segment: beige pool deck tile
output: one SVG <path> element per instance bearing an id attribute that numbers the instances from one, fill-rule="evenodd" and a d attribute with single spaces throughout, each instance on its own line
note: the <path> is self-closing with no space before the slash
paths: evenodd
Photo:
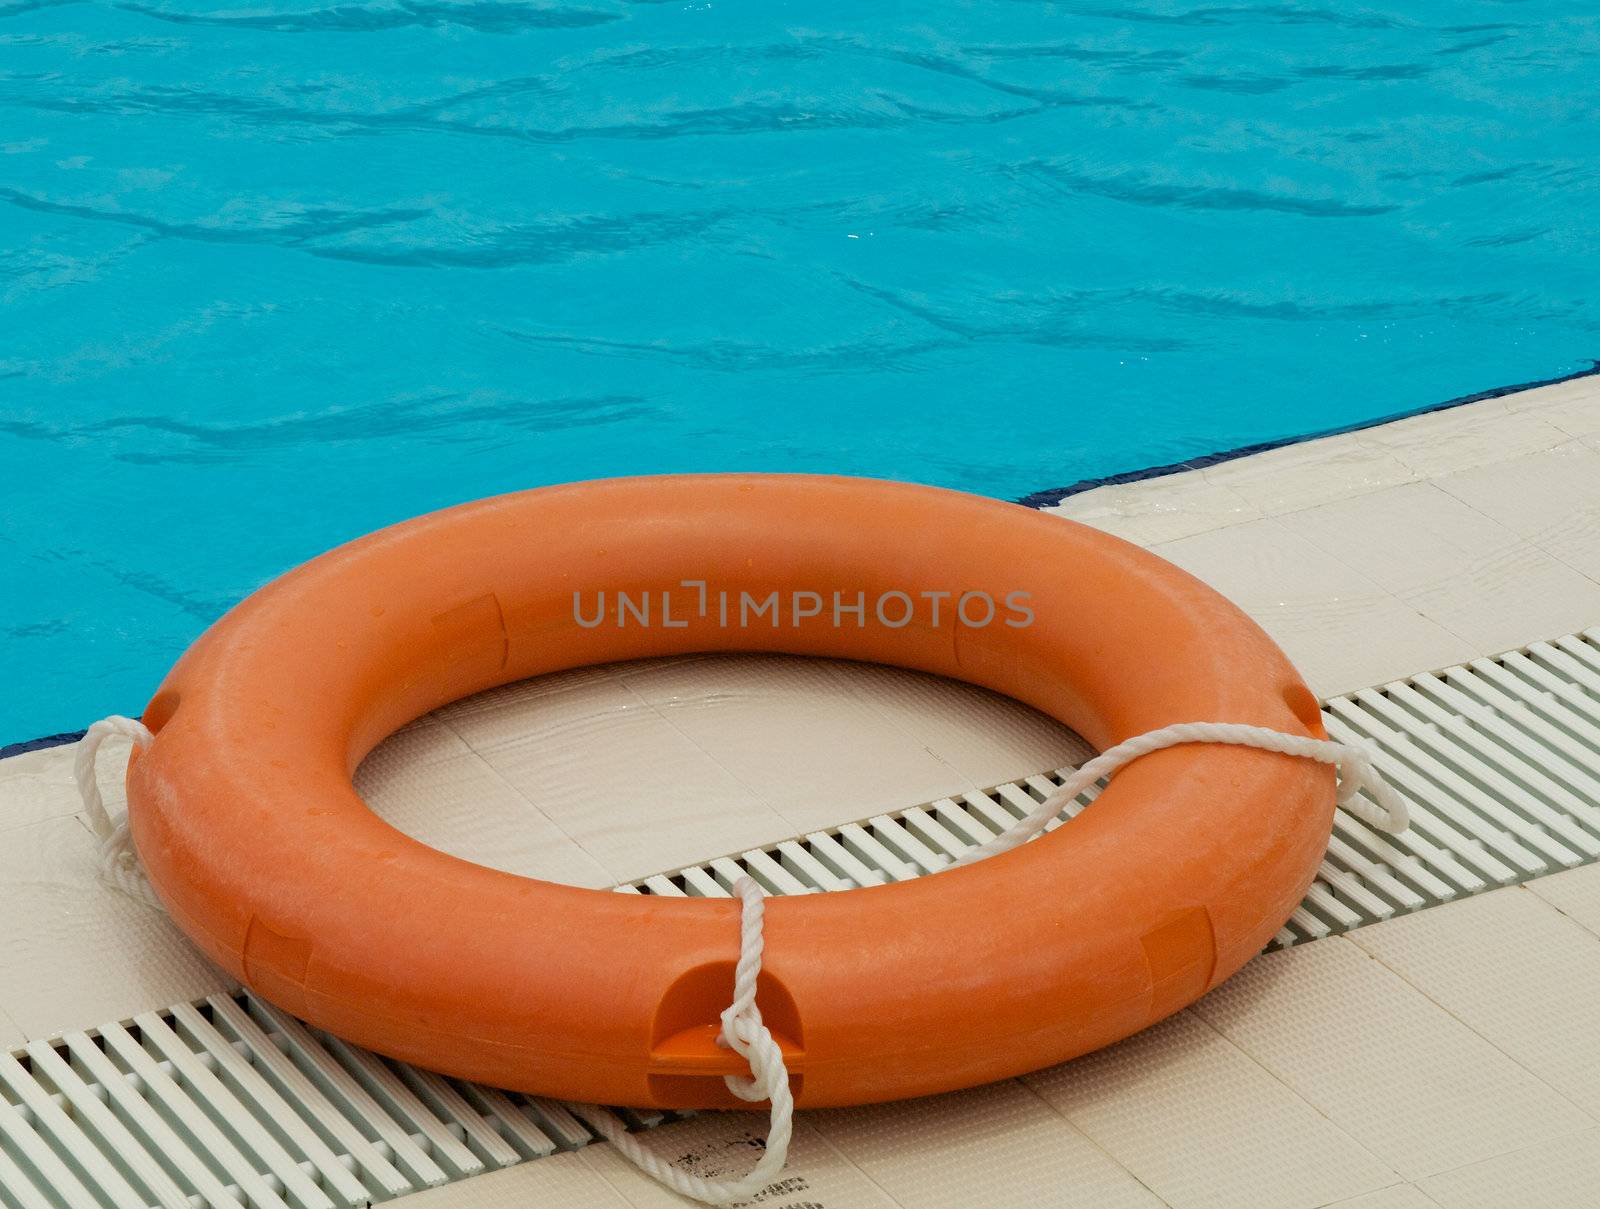
<path id="1" fill-rule="evenodd" d="M 1055 720 L 1012 699 L 982 689 L 936 677 L 868 664 L 841 664 L 834 667 L 851 692 L 869 702 L 884 718 L 960 773 L 972 785 L 986 788 L 1015 778 L 1023 768 L 1038 771 L 1080 763 L 1094 753 L 1082 739 Z"/>
<path id="2" fill-rule="evenodd" d="M 561 728 L 580 726 L 611 714 L 638 709 L 640 699 L 617 680 L 616 665 L 598 665 L 504 685 L 446 705 L 425 719 L 453 730 L 471 748 L 484 754 L 527 742 L 530 727 L 556 730 L 558 737 Z"/>
<path id="3" fill-rule="evenodd" d="M 634 879 L 732 850 L 758 845 L 793 831 L 781 816 L 651 706 L 615 678 L 597 679 L 527 703 L 509 701 L 478 715 L 455 714 L 445 719 L 499 778 L 578 844 L 616 882 Z"/>
<path id="4" fill-rule="evenodd" d="M 1398 1184 L 1391 1187 L 1345 1201 L 1330 1204 L 1326 1209 L 1439 1209 L 1438 1203 L 1430 1198 L 1414 1184 Z"/>
<path id="5" fill-rule="evenodd" d="M 375 749 L 357 770 L 354 785 L 375 813 L 412 838 L 466 860 L 514 873 L 582 886 L 605 887 L 616 881 L 602 865 L 505 780 L 482 755 L 472 750 L 455 731 L 438 722 L 423 722 L 396 734 Z"/>
<path id="6" fill-rule="evenodd" d="M 9 829 L 76 813 L 81 807 L 76 787 L 71 744 L 36 750 L 0 760 L 0 835 Z M 115 814 L 125 805 L 124 779 L 131 746 L 130 741 L 113 735 L 102 744 L 96 770 L 96 779 L 107 807 Z"/>
<path id="7" fill-rule="evenodd" d="M 1255 521 L 1158 545 L 1153 550 L 1196 575 L 1248 611 L 1286 651 L 1318 695 L 1329 696 L 1469 659 L 1481 653 L 1470 642 L 1426 617 L 1378 585 L 1367 574 L 1323 550 L 1286 526 L 1283 517 Z"/>
<path id="8" fill-rule="evenodd" d="M 900 1204 L 925 1209 L 968 1209 L 972 1206 L 1005 1204 L 1035 1209 L 1160 1209 L 1162 1202 L 1022 1083 L 1012 1080 L 957 1093 L 897 1103 L 808 1113 L 806 1119 L 828 1143 Z"/>
<path id="9" fill-rule="evenodd" d="M 1527 642 L 1532 636 L 1552 636 L 1578 630 L 1600 618 L 1600 585 L 1433 483 L 1418 482 L 1388 488 L 1285 515 L 1279 523 L 1323 551 L 1360 571 L 1386 592 L 1482 652 L 1506 650 Z"/>
<path id="10" fill-rule="evenodd" d="M 904 1207 L 823 1139 L 803 1114 L 796 1118 L 788 1163 L 781 1177 L 750 1202 L 778 1209 L 921 1209 Z M 753 1163 L 766 1128 L 766 1117 L 752 1114 L 708 1113 L 650 1131 L 640 1138 L 667 1162 L 709 1179 L 729 1178 L 747 1171 Z M 610 1146 L 595 1145 L 578 1152 L 585 1162 L 613 1188 L 632 1209 L 682 1209 L 687 1202 L 640 1172 Z"/>
<path id="11" fill-rule="evenodd" d="M 1283 447 L 1214 465 L 1201 472 L 1210 483 L 1224 486 L 1252 503 L 1265 516 L 1276 516 L 1418 480 L 1419 474 L 1386 450 L 1342 436 Z"/>
<path id="12" fill-rule="evenodd" d="M 1022 1079 L 1079 1130 L 1174 1209 L 1236 1209 L 1240 1206 L 1311 1209 L 1395 1184 L 1400 1177 L 1374 1153 L 1193 1013 L 1183 1012 L 1119 1045 Z"/>
<path id="13" fill-rule="evenodd" d="M 1526 1148 L 1489 1158 L 1421 1181 L 1420 1186 L 1443 1209 L 1591 1209 L 1600 1202 L 1600 1130 L 1544 1140 Z"/>
<path id="14" fill-rule="evenodd" d="M 930 749 L 925 739 L 895 725 L 863 695 L 852 692 L 837 663 L 758 655 L 746 658 L 711 657 L 623 671 L 619 679 L 684 738 L 729 774 L 748 797 L 760 802 L 783 821 L 753 842 L 775 840 L 979 787 Z"/>
<path id="15" fill-rule="evenodd" d="M 1367 686 L 1593 624 L 1600 609 L 1600 376 L 1590 376 L 1249 456 L 1198 470 L 1088 491 L 1066 499 L 1057 512 L 1144 544 L 1182 564 L 1240 602 L 1284 647 L 1323 695 Z M 1307 544 L 1286 543 L 1275 525 Z"/>
<path id="16" fill-rule="evenodd" d="M 1434 412 L 1365 429 L 1351 434 L 1363 444 L 1389 453 L 1421 477 L 1431 478 L 1502 462 L 1513 457 L 1541 452 L 1568 439 L 1567 433 L 1544 418 L 1537 409 L 1513 408 L 1504 397 Z"/>
<path id="17" fill-rule="evenodd" d="M 404 1196 L 389 1203 L 406 1209 L 628 1209 L 631 1203 L 594 1169 L 580 1152 L 556 1155 Z"/>
<path id="18" fill-rule="evenodd" d="M 75 813 L 79 807 L 69 762 L 60 760 L 54 753 L 56 749 L 47 749 L 0 761 L 0 834 L 50 819 Z M 126 758 L 125 753 L 116 758 L 107 750 L 104 763 L 124 767 Z"/>
<path id="19" fill-rule="evenodd" d="M 1588 375 L 1583 377 L 1521 392 L 1504 398 L 1509 410 L 1535 412 L 1543 421 L 1573 437 L 1583 438 L 1600 436 L 1600 375 Z"/>
<path id="20" fill-rule="evenodd" d="M 1600 938 L 1600 865 L 1589 865 L 1553 874 L 1527 883 L 1526 889 L 1596 936 Z"/>
<path id="21" fill-rule="evenodd" d="M 1262 511 L 1247 498 L 1225 484 L 1209 482 L 1202 473 L 1189 472 L 1141 482 L 1105 486 L 1073 496 L 1043 511 L 1087 523 L 1137 544 L 1151 545 L 1258 518 Z"/>
<path id="22" fill-rule="evenodd" d="M 1349 939 L 1545 1083 L 1562 1093 L 1600 1124 L 1600 939 L 1529 890 L 1513 888 L 1481 895 L 1351 932 Z"/>
<path id="23" fill-rule="evenodd" d="M 29 1040 L 122 1019 L 148 1009 L 233 988 L 232 981 L 200 955 L 163 912 L 131 900 L 97 879 L 95 839 L 78 817 L 55 817 L 6 832 L 0 846 L 0 886 L 4 887 L 5 928 L 0 934 L 0 1009 Z"/>
<path id="24" fill-rule="evenodd" d="M 0 1047 L 8 1050 L 21 1047 L 28 1040 L 27 1036 L 16 1022 L 7 1014 L 0 1012 Z"/>
<path id="25" fill-rule="evenodd" d="M 1336 937 L 1265 955 L 1202 1000 L 1193 1010 L 1307 1103 L 1349 1133 L 1406 1179 L 1414 1181 L 1494 1154 L 1512 1151 L 1554 1135 L 1575 1133 L 1594 1124 L 1591 1118 L 1476 1032 L 1346 938 Z"/>
<path id="26" fill-rule="evenodd" d="M 1600 452 L 1579 441 L 1569 441 L 1540 453 L 1440 478 L 1437 486 L 1590 579 L 1600 583 Z"/>

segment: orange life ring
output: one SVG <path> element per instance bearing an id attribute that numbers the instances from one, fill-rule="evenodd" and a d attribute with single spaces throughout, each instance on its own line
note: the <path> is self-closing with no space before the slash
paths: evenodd
<path id="1" fill-rule="evenodd" d="M 454 1075 L 570 1100 L 657 1107 L 733 1106 L 722 1077 L 747 1073 L 741 1058 L 715 1044 L 739 943 L 738 901 L 627 895 L 544 883 L 457 860 L 403 835 L 374 815 L 351 787 L 351 773 L 369 749 L 410 719 L 489 686 L 591 663 L 710 650 L 774 651 L 893 664 L 984 685 L 1050 713 L 1099 747 L 1175 722 L 1221 719 L 1322 738 L 1317 702 L 1281 652 L 1246 616 L 1208 587 L 1154 555 L 1092 529 L 1005 503 L 919 486 L 822 476 L 710 475 L 615 480 L 546 488 L 455 507 L 372 534 L 304 564 L 251 596 L 211 628 L 179 661 L 144 714 L 156 740 L 128 769 L 131 834 L 152 882 L 174 918 L 208 955 L 262 996 L 322 1028 L 390 1056 Z M 1335 781 L 1329 766 L 1248 748 L 1193 745 L 1149 754 L 1121 772 L 1091 810 L 1035 843 L 964 868 L 884 887 L 770 900 L 759 1004 L 786 1057 L 799 1106 L 845 1105 L 939 1092 L 1042 1068 L 1127 1036 L 1187 1005 L 1260 951 L 1305 893 L 1330 835 Z M 747 625 L 689 605 L 684 580 L 760 601 L 803 593 L 803 606 Z M 587 617 L 599 592 L 677 596 L 672 625 Z M 963 593 L 1026 603 L 980 626 L 981 603 L 894 625 L 910 600 L 957 602 Z M 810 603 L 843 598 L 844 617 Z"/>

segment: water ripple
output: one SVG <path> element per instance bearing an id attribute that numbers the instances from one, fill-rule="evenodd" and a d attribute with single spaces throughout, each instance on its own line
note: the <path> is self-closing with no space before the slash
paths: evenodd
<path id="1" fill-rule="evenodd" d="M 973 56 L 999 61 L 1045 61 L 1058 59 L 1139 74 L 1168 71 L 1192 58 L 1188 51 L 1177 49 L 1134 49 L 1087 47 L 1072 43 L 1046 43 L 1026 45 L 996 44 L 971 44 L 963 47 L 964 52 Z"/>
<path id="2" fill-rule="evenodd" d="M 233 594 L 213 595 L 195 591 L 177 584 L 147 569 L 122 566 L 84 551 L 76 551 L 83 565 L 98 571 L 122 587 L 163 602 L 202 624 L 209 624 L 235 603 L 237 598 Z"/>
<path id="3" fill-rule="evenodd" d="M 673 71 L 732 61 L 750 68 L 766 63 L 785 65 L 822 58 L 833 44 L 819 40 L 799 40 L 792 42 L 734 46 L 716 45 L 637 47 L 598 53 L 580 66 L 579 70 L 613 70 L 623 72 Z"/>
<path id="4" fill-rule="evenodd" d="M 35 12 L 81 3 L 81 0 L 15 0 L 9 3 L 0 3 L 0 20 Z"/>
<path id="5" fill-rule="evenodd" d="M 438 116 L 453 102 L 439 99 L 385 113 L 333 109 L 319 110 L 259 96 L 232 95 L 195 88 L 144 87 L 109 89 L 94 95 L 47 95 L 33 85 L 47 82 L 14 75 L 0 77 L 0 82 L 31 85 L 0 96 L 0 104 L 80 115 L 198 115 L 234 119 L 253 127 L 303 125 L 332 138 L 351 133 L 465 135 L 505 139 L 534 144 L 558 144 L 594 140 L 649 142 L 715 136 L 763 136 L 792 131 L 883 130 L 912 125 L 923 116 L 951 125 L 987 125 L 997 119 L 991 113 L 902 108 L 895 102 L 873 95 L 879 106 L 819 107 L 792 101 L 756 101 L 699 109 L 688 109 L 629 122 L 553 127 L 484 124 Z M 1064 105 L 1081 103 L 1063 99 L 1052 103 Z"/>
<path id="6" fill-rule="evenodd" d="M 988 77 L 956 59 L 928 52 L 919 53 L 887 49 L 865 52 L 887 60 L 922 70 L 952 77 L 1004 95 L 1035 101 L 1047 106 L 1093 106 L 1125 108 L 1135 104 L 1130 97 L 1089 95 L 1057 88 L 1042 88 L 1013 84 Z"/>
<path id="7" fill-rule="evenodd" d="M 1424 64 L 1395 64 L 1343 65 L 1334 64 L 1303 67 L 1297 72 L 1303 79 L 1340 79 L 1377 82 L 1420 79 L 1429 74 L 1432 69 Z"/>
<path id="8" fill-rule="evenodd" d="M 662 411 L 640 396 L 626 395 L 563 398 L 543 401 L 435 393 L 316 412 L 297 413 L 243 422 L 199 422 L 162 414 L 115 415 L 98 421 L 61 424 L 12 418 L 0 420 L 0 433 L 31 441 L 72 444 L 104 434 L 133 431 L 183 438 L 203 448 L 199 450 L 122 450 L 116 456 L 121 460 L 143 464 L 227 460 L 244 454 L 334 443 L 364 443 L 425 436 L 431 441 L 477 443 L 495 428 L 540 434 L 660 418 Z"/>
<path id="9" fill-rule="evenodd" d="M 413 27 L 428 28 L 455 26 L 481 33 L 516 33 L 532 30 L 575 29 L 606 24 L 620 19 L 619 14 L 585 9 L 543 7 L 486 0 L 473 0 L 469 3 L 426 3 L 421 0 L 403 0 L 391 5 L 346 5 L 289 13 L 183 13 L 124 0 L 114 7 L 161 21 L 182 25 L 216 26 L 290 33 L 372 33 Z"/>
<path id="10" fill-rule="evenodd" d="M 892 341 L 880 337 L 821 346 L 794 348 L 733 340 L 716 340 L 700 342 L 637 341 L 582 334 L 542 332 L 505 327 L 498 329 L 506 338 L 528 345 L 558 348 L 600 357 L 663 360 L 718 373 L 805 371 L 814 374 L 913 371 L 928 354 L 947 353 L 960 347 L 959 342 L 947 339 Z"/>
<path id="11" fill-rule="evenodd" d="M 553 264 L 582 257 L 699 239 L 723 221 L 724 214 L 711 212 L 681 214 L 667 213 L 573 216 L 539 222 L 502 224 L 473 231 L 469 237 L 429 245 L 416 241 L 395 245 L 323 245 L 307 249 L 318 257 L 377 265 L 412 268 L 449 267 L 468 269 L 500 269 L 521 265 Z"/>
<path id="12" fill-rule="evenodd" d="M 1453 56 L 1467 54 L 1490 47 L 1509 40 L 1515 35 L 1508 29 L 1500 32 L 1486 33 L 1479 37 L 1436 49 L 1433 53 L 1437 56 Z"/>
<path id="13" fill-rule="evenodd" d="M 399 208 L 372 211 L 286 206 L 278 216 L 267 215 L 265 221 L 218 220 L 186 222 L 163 219 L 153 215 L 76 203 L 55 201 L 9 188 L 0 188 L 0 201 L 23 209 L 101 223 L 109 223 L 142 229 L 159 236 L 216 243 L 269 244 L 291 247 L 338 235 L 407 223 L 430 215 L 428 210 Z"/>
<path id="14" fill-rule="evenodd" d="M 1195 185 L 1157 182 L 1136 171 L 1099 175 L 1081 171 L 1059 161 L 1034 160 L 1012 166 L 1005 170 L 1014 177 L 1037 180 L 1065 192 L 1091 195 L 1136 205 L 1202 210 L 1275 212 L 1310 218 L 1368 218 L 1391 213 L 1401 208 L 1393 204 L 1364 204 L 1332 198 L 1303 198 L 1232 186 Z"/>
<path id="15" fill-rule="evenodd" d="M 1290 86 L 1291 82 L 1281 77 L 1235 73 L 1228 75 L 1186 75 L 1180 81 L 1187 87 L 1217 91 L 1249 96 L 1264 95 L 1282 90 Z"/>
<path id="16" fill-rule="evenodd" d="M 1376 30 L 1395 28 L 1401 24 L 1399 20 L 1374 12 L 1354 12 L 1336 9 L 1315 9 L 1292 5 L 1263 5 L 1258 6 L 1220 7 L 1196 9 L 1180 12 L 1156 12 L 1140 9 L 1106 9 L 1090 10 L 1085 14 L 1111 20 L 1141 23 L 1193 26 L 1222 26 L 1246 24 L 1297 25 L 1331 25 L 1349 29 Z"/>
<path id="17" fill-rule="evenodd" d="M 1108 326 L 1104 308 L 1087 305 L 1083 297 L 1048 293 L 1029 295 L 1013 292 L 990 297 L 982 307 L 972 306 L 958 314 L 913 297 L 846 277 L 845 284 L 863 294 L 965 341 L 996 342 L 1148 354 L 1175 352 L 1190 346 L 1186 338 L 1137 333 Z"/>

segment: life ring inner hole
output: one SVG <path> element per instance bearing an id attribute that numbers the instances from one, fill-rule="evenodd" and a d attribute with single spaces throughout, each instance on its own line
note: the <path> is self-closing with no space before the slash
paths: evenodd
<path id="1" fill-rule="evenodd" d="M 1094 750 L 1068 727 L 1019 701 L 961 681 L 884 665 L 786 655 L 709 653 L 583 667 L 501 686 L 453 702 L 403 727 L 370 752 L 355 772 L 355 788 L 379 816 L 420 842 L 475 863 L 545 880 L 595 887 L 618 884 L 1001 784 L 1083 761 Z"/>

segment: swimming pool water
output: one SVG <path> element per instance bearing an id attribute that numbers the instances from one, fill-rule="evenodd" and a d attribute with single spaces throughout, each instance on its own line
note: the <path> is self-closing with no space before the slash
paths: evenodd
<path id="1" fill-rule="evenodd" d="M 1172 0 L 918 5 L 466 0 L 64 3 L 0 0 L 0 518 L 4 584 L 2 741 L 80 726 L 109 711 L 136 712 L 183 646 L 233 602 L 290 564 L 379 525 L 463 499 L 570 478 L 692 469 L 814 470 L 906 478 L 1006 496 L 1421 407 L 1465 392 L 1576 371 L 1600 354 L 1600 20 L 1589 0 L 1199 4 Z"/>

